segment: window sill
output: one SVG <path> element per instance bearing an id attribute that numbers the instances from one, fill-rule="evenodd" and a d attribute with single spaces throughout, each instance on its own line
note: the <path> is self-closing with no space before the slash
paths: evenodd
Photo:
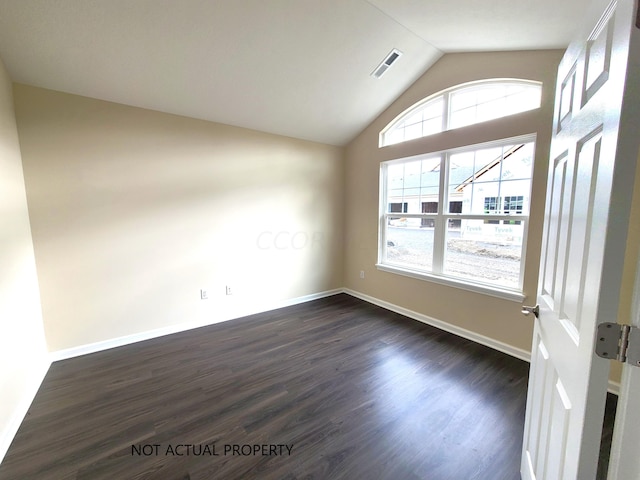
<path id="1" fill-rule="evenodd" d="M 495 288 L 485 285 L 477 284 L 442 276 L 420 272 L 400 267 L 383 264 L 376 264 L 376 268 L 379 270 L 439 284 L 499 298 L 520 303 L 524 300 L 525 295 L 517 291 Z"/>

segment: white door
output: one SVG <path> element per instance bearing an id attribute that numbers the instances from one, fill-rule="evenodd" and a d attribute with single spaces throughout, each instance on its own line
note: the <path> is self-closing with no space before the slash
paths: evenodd
<path id="1" fill-rule="evenodd" d="M 630 37 L 636 35 L 634 0 L 617 0 L 608 5 L 605 0 L 597 0 L 592 6 L 576 13 L 579 32 L 565 54 L 558 70 L 554 124 L 549 166 L 546 210 L 538 294 L 539 316 L 535 321 L 521 469 L 522 479 L 550 480 L 554 479 L 589 480 L 595 478 L 609 368 L 609 362 L 594 355 L 594 337 L 597 322 L 616 321 L 631 199 L 640 132 L 636 125 L 624 127 L 624 120 L 632 89 L 637 89 L 638 78 L 630 79 L 626 89 L 625 82 L 629 54 L 639 56 L 640 50 L 629 51 Z"/>

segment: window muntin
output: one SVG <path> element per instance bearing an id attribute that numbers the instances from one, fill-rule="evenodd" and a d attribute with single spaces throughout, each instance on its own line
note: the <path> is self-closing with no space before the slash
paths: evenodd
<path id="1" fill-rule="evenodd" d="M 398 143 L 426 136 L 443 131 L 443 112 L 445 105 L 444 98 L 441 96 L 422 104 L 406 113 L 385 135 L 389 145 Z"/>
<path id="2" fill-rule="evenodd" d="M 413 106 L 388 125 L 380 134 L 380 146 L 387 146 L 445 131 L 487 121 L 540 107 L 542 84 L 534 81 L 518 80 L 489 80 L 451 88 L 429 97 Z"/>
<path id="3" fill-rule="evenodd" d="M 453 129 L 494 119 L 537 108 L 540 106 L 541 96 L 541 87 L 535 84 L 519 83 L 493 83 L 484 85 L 475 85 L 450 92 L 450 103 L 449 128 Z"/>
<path id="4" fill-rule="evenodd" d="M 470 149 L 450 151 L 414 158 L 385 162 L 380 166 L 383 196 L 381 220 L 379 264 L 430 276 L 436 276 L 513 291 L 521 291 L 524 251 L 530 196 L 534 149 L 534 137 L 530 137 L 477 146 Z M 403 214 L 391 210 L 393 204 L 402 204 Z"/>

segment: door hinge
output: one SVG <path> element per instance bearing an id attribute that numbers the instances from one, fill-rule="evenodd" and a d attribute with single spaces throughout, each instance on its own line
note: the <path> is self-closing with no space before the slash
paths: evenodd
<path id="1" fill-rule="evenodd" d="M 598 325 L 595 351 L 598 356 L 604 358 L 618 361 L 636 366 L 640 366 L 640 329 L 629 325 L 606 322 Z"/>

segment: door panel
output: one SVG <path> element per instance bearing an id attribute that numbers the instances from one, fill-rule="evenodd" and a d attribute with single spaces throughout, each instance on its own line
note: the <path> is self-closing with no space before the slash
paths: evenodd
<path id="1" fill-rule="evenodd" d="M 574 168 L 573 188 L 570 198 L 570 217 L 567 222 L 571 225 L 571 237 L 567 240 L 568 250 L 567 264 L 564 266 L 566 282 L 563 288 L 563 296 L 560 307 L 560 318 L 568 320 L 574 328 L 572 330 L 574 338 L 578 333 L 580 326 L 581 310 L 584 299 L 583 297 L 589 256 L 590 236 L 593 226 L 593 207 L 600 151 L 601 133 L 603 129 L 599 128 L 578 143 L 577 164 Z"/>
<path id="2" fill-rule="evenodd" d="M 538 346 L 534 350 L 534 357 L 532 363 L 535 367 L 531 372 L 531 382 L 535 389 L 542 393 L 529 406 L 529 414 L 532 421 L 525 430 L 528 444 L 532 447 L 526 453 L 526 464 L 527 475 L 523 474 L 523 478 L 535 478 L 535 472 L 544 472 L 547 456 L 547 449 L 549 442 L 549 424 L 548 420 L 551 407 L 550 397 L 555 379 L 555 371 L 550 371 L 552 367 L 549 363 L 549 355 L 539 336 L 533 343 Z"/>
<path id="3" fill-rule="evenodd" d="M 568 397 L 568 394 L 560 379 L 557 379 L 552 392 L 552 404 L 551 409 L 552 415 L 550 421 L 551 430 L 549 438 L 549 453 L 546 464 L 544 478 L 551 480 L 561 479 L 563 473 L 565 457 L 564 450 L 566 446 L 569 427 L 569 421 L 571 410 L 571 403 Z"/>
<path id="4" fill-rule="evenodd" d="M 585 76 L 583 96 L 584 102 L 588 101 L 604 84 L 608 80 L 611 58 L 613 42 L 614 22 L 613 10 L 611 7 L 603 16 L 601 20 L 590 36 L 587 42 Z"/>
<path id="5" fill-rule="evenodd" d="M 560 158 L 553 162 L 552 171 L 552 179 L 549 184 L 547 212 L 547 221 L 545 225 L 547 234 L 543 254 L 544 255 L 542 263 L 545 267 L 542 273 L 542 287 L 541 294 L 545 296 L 548 307 L 552 310 L 554 309 L 553 298 L 555 297 L 558 262 L 558 257 L 554 254 L 558 250 L 559 234 L 559 228 L 561 224 L 562 202 L 564 196 L 564 192 L 567 164 L 567 152 L 564 152 Z"/>

